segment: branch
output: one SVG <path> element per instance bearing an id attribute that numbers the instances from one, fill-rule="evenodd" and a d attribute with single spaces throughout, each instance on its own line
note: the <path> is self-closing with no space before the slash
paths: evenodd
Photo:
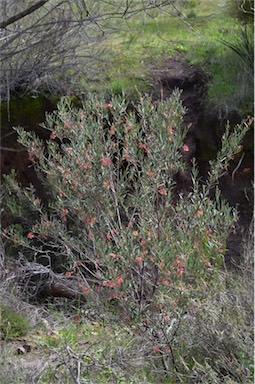
<path id="1" fill-rule="evenodd" d="M 22 152 L 27 150 L 25 149 L 15 149 L 13 148 L 0 146 L 0 151 L 4 151 L 15 152 Z"/>
<path id="2" fill-rule="evenodd" d="M 27 294 L 29 299 L 33 299 L 35 300 L 48 297 L 63 297 L 76 300 L 87 301 L 88 296 L 84 292 L 84 288 L 88 289 L 88 284 L 86 280 L 81 281 L 75 276 L 68 278 L 62 274 L 54 273 L 50 267 L 46 267 L 38 263 L 29 262 L 22 256 L 19 261 L 20 265 L 14 272 L 14 277 L 20 289 Z"/>
<path id="3" fill-rule="evenodd" d="M 1 29 L 5 28 L 9 25 L 12 24 L 21 19 L 32 13 L 41 7 L 50 0 L 41 0 L 37 2 L 37 3 L 23 11 L 11 17 L 7 20 L 0 23 L 0 27 Z"/>

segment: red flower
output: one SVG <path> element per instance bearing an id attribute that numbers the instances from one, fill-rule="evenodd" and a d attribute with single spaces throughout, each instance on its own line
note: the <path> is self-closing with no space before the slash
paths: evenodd
<path id="1" fill-rule="evenodd" d="M 159 353 L 160 351 L 160 350 L 159 346 L 154 346 L 153 349 L 154 354 L 155 353 Z"/>
<path id="2" fill-rule="evenodd" d="M 130 155 L 129 154 L 125 154 L 124 157 L 127 162 L 131 162 L 132 160 Z"/>
<path id="3" fill-rule="evenodd" d="M 141 142 L 139 142 L 139 146 L 138 144 L 139 148 L 143 149 L 146 154 L 148 153 L 148 147 L 146 146 L 147 145 Z"/>
<path id="4" fill-rule="evenodd" d="M 86 170 L 91 166 L 91 163 L 89 162 L 82 162 L 84 163 L 80 163 L 80 168 L 85 171 Z"/>
<path id="5" fill-rule="evenodd" d="M 67 119 L 64 123 L 64 127 L 69 129 L 70 128 L 70 124 L 68 120 Z"/>
<path id="6" fill-rule="evenodd" d="M 119 295 L 115 292 L 111 292 L 110 295 L 112 298 L 119 298 Z"/>
<path id="7" fill-rule="evenodd" d="M 111 189 L 112 191 L 113 187 L 113 184 L 110 182 L 104 181 L 103 184 L 103 186 L 107 188 L 107 189 Z"/>
<path id="8" fill-rule="evenodd" d="M 119 258 L 118 255 L 117 255 L 114 253 L 109 253 L 109 256 L 113 259 L 118 259 Z"/>
<path id="9" fill-rule="evenodd" d="M 30 239 L 34 238 L 34 233 L 33 232 L 30 232 L 27 234 L 27 238 Z"/>
<path id="10" fill-rule="evenodd" d="M 86 214 L 83 219 L 82 222 L 84 223 L 93 224 L 96 220 L 96 216 L 93 216 L 89 214 Z"/>
<path id="11" fill-rule="evenodd" d="M 65 274 L 66 277 L 69 278 L 71 277 L 72 273 L 69 271 L 68 270 Z"/>
<path id="12" fill-rule="evenodd" d="M 116 284 L 113 280 L 111 281 L 103 281 L 102 285 L 103 284 L 105 286 L 109 287 L 110 288 L 114 288 Z"/>
<path id="13" fill-rule="evenodd" d="M 166 196 L 167 195 L 167 191 L 165 187 L 164 186 L 160 186 L 158 189 L 159 194 L 163 196 Z"/>
<path id="14" fill-rule="evenodd" d="M 130 124 L 129 123 L 126 127 L 126 131 L 128 132 L 132 130 L 132 125 Z"/>
<path id="15" fill-rule="evenodd" d="M 182 268 L 178 268 L 177 273 L 177 274 L 181 276 L 184 274 L 185 270 Z"/>
<path id="16" fill-rule="evenodd" d="M 105 105 L 104 103 L 104 108 L 107 109 L 108 109 L 112 108 L 112 104 L 110 103 L 106 103 Z"/>
<path id="17" fill-rule="evenodd" d="M 107 157 L 103 157 L 102 159 L 101 157 L 101 163 L 103 167 L 108 167 L 111 163 L 111 159 Z"/>
<path id="18" fill-rule="evenodd" d="M 89 290 L 89 288 L 87 287 L 83 287 L 82 290 L 84 294 L 88 294 Z"/>
<path id="19" fill-rule="evenodd" d="M 111 231 L 107 233 L 106 236 L 106 240 L 111 240 L 113 237 L 114 233 L 115 232 Z"/>
<path id="20" fill-rule="evenodd" d="M 116 285 L 119 286 L 122 284 L 123 284 L 124 281 L 122 276 L 120 276 L 116 278 Z"/>
<path id="21" fill-rule="evenodd" d="M 163 285 L 168 286 L 170 286 L 170 282 L 166 279 L 162 279 L 161 281 Z"/>
<path id="22" fill-rule="evenodd" d="M 195 218 L 201 216 L 203 216 L 203 210 L 197 210 L 194 216 Z"/>
<path id="23" fill-rule="evenodd" d="M 122 276 L 120 276 L 115 279 L 107 281 L 106 280 L 102 282 L 103 285 L 110 288 L 113 288 L 117 286 L 119 287 L 124 281 Z"/>
<path id="24" fill-rule="evenodd" d="M 66 151 L 68 155 L 72 152 L 72 148 L 71 147 L 68 147 L 67 146 Z"/>
<path id="25" fill-rule="evenodd" d="M 168 127 L 168 131 L 170 138 L 173 134 L 173 128 L 172 127 Z"/>
<path id="26" fill-rule="evenodd" d="M 51 132 L 50 139 L 53 140 L 57 137 L 56 136 L 55 132 Z"/>
<path id="27" fill-rule="evenodd" d="M 184 144 L 182 148 L 184 152 L 188 152 L 189 150 L 189 149 L 188 145 Z"/>

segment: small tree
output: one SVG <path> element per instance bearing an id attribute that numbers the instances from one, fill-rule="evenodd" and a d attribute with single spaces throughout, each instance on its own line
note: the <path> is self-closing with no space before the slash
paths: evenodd
<path id="1" fill-rule="evenodd" d="M 180 295 L 183 285 L 193 287 L 202 279 L 211 280 L 224 260 L 227 237 L 237 218 L 237 213 L 222 200 L 217 184 L 218 180 L 226 170 L 230 161 L 241 149 L 240 142 L 249 128 L 250 121 L 237 126 L 232 132 L 228 125 L 222 139 L 222 147 L 215 160 L 210 161 L 211 167 L 206 181 L 200 181 L 195 160 L 188 164 L 183 159 L 189 148 L 184 142 L 187 131 L 183 123 L 184 109 L 180 101 L 180 93 L 176 90 L 168 101 L 154 103 L 146 96 L 133 108 L 124 99 L 114 98 L 109 102 L 89 98 L 81 109 L 74 109 L 67 98 L 62 99 L 54 113 L 47 116 L 46 121 L 42 126 L 49 131 L 50 137 L 46 144 L 32 132 L 27 132 L 22 128 L 15 128 L 19 136 L 19 142 L 27 148 L 32 163 L 45 188 L 45 195 L 42 199 L 38 197 L 34 188 L 20 188 L 13 174 L 5 177 L 5 211 L 16 218 L 16 222 L 4 230 L 5 236 L 30 258 L 40 254 L 62 265 L 62 269 L 70 276 L 83 268 L 82 275 L 85 280 L 84 269 L 88 269 L 91 274 L 96 273 L 101 285 L 130 309 L 141 312 L 152 302 L 159 303 L 161 296 L 172 292 L 173 299 Z M 175 188 L 175 175 L 186 168 L 191 170 L 192 189 L 188 192 L 177 194 Z"/>

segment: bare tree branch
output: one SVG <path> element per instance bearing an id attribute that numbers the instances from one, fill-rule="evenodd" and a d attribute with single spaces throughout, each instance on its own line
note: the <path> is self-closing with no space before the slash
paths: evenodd
<path id="1" fill-rule="evenodd" d="M 161 10 L 165 7 L 170 7 L 178 0 L 111 0 L 97 0 L 93 1 L 79 0 L 44 0 L 38 1 L 32 7 L 30 0 L 23 0 L 22 5 L 25 10 L 21 11 L 21 4 L 15 0 L 0 0 L 2 11 L 0 26 L 0 68 L 1 94 L 2 100 L 9 100 L 13 92 L 42 91 L 67 94 L 81 91 L 81 81 L 91 80 L 102 76 L 106 67 L 99 67 L 98 62 L 112 59 L 105 53 L 107 45 L 101 44 L 102 39 L 106 39 L 109 34 L 117 30 L 130 28 L 129 20 L 133 16 L 137 17 L 141 12 L 147 15 L 154 9 Z"/>
<path id="2" fill-rule="evenodd" d="M 11 17 L 7 20 L 0 23 L 0 27 L 1 29 L 5 28 L 9 25 L 10 25 L 32 13 L 44 5 L 44 4 L 48 2 L 50 0 L 41 0 L 37 2 L 37 3 L 23 11 Z"/>

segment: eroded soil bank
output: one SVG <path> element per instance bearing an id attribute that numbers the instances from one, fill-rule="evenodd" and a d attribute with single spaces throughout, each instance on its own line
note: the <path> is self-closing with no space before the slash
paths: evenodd
<path id="1" fill-rule="evenodd" d="M 193 67 L 176 58 L 169 58 L 165 64 L 164 69 L 151 68 L 151 74 L 154 84 L 154 91 L 153 95 L 155 99 L 167 99 L 175 87 L 182 89 L 182 100 L 184 105 L 187 109 L 185 120 L 186 124 L 192 124 L 189 130 L 186 140 L 190 150 L 187 161 L 195 157 L 198 163 L 201 177 L 205 179 L 209 166 L 209 160 L 214 158 L 221 145 L 221 137 L 228 120 L 233 125 L 240 123 L 246 116 L 236 111 L 232 111 L 223 114 L 216 110 L 209 110 L 206 104 L 206 98 L 208 78 L 204 72 L 198 67 Z M 243 239 L 251 224 L 253 216 L 253 189 L 254 167 L 254 149 L 253 130 L 251 129 L 246 136 L 243 143 L 243 151 L 235 157 L 231 163 L 228 172 L 220 179 L 220 187 L 224 198 L 226 198 L 230 205 L 237 208 L 239 212 L 239 222 L 236 229 L 229 237 L 226 258 L 227 264 L 236 265 L 239 260 L 243 250 Z M 186 186 L 188 189 L 188 180 L 186 180 Z"/>

